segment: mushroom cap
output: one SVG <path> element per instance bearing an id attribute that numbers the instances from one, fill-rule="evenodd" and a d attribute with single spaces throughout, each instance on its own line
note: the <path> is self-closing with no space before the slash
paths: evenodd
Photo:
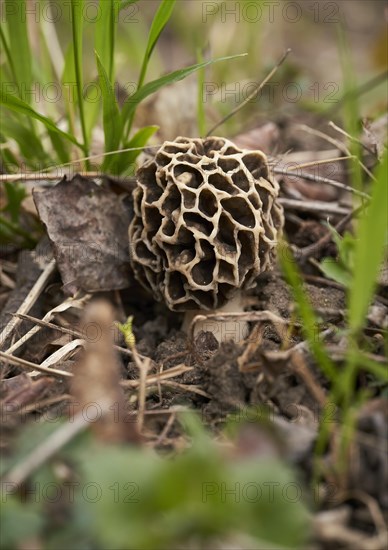
<path id="1" fill-rule="evenodd" d="M 284 222 L 283 209 L 277 201 L 279 186 L 270 173 L 266 156 L 261 151 L 241 150 L 230 141 L 221 137 L 195 138 L 179 137 L 163 144 L 153 159 L 145 163 L 137 172 L 137 185 L 134 191 L 134 216 L 129 228 L 130 256 L 135 277 L 146 288 L 152 292 L 157 300 L 164 300 L 171 310 L 182 311 L 193 309 L 211 310 L 222 306 L 240 289 L 253 287 L 259 273 L 271 269 L 278 237 Z"/>

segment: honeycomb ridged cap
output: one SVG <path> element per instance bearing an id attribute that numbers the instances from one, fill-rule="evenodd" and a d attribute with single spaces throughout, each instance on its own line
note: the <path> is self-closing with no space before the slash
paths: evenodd
<path id="1" fill-rule="evenodd" d="M 210 137 L 204 139 L 179 137 L 174 141 L 165 142 L 153 158 L 137 170 L 137 185 L 134 191 L 134 216 L 129 228 L 130 258 L 135 277 L 142 285 L 153 293 L 157 300 L 164 300 L 171 310 L 182 311 L 197 309 L 211 310 L 223 306 L 239 289 L 252 287 L 258 274 L 271 268 L 278 238 L 283 226 L 284 219 L 282 207 L 277 201 L 279 186 L 270 173 L 266 156 L 261 151 L 241 150 L 226 138 Z"/>

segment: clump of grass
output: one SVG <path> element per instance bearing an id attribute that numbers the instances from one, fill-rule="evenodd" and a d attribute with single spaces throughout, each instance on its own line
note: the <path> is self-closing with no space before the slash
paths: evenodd
<path id="1" fill-rule="evenodd" d="M 376 169 L 375 180 L 372 184 L 371 199 L 361 215 L 354 239 L 348 235 L 343 241 L 336 237 L 340 252 L 340 262 L 334 270 L 331 262 L 323 264 L 327 270 L 347 284 L 347 323 L 346 336 L 348 341 L 344 366 L 340 369 L 336 369 L 325 347 L 317 338 L 316 328 L 319 324 L 319 319 L 315 314 L 303 288 L 302 280 L 290 249 L 284 244 L 280 251 L 281 264 L 286 278 L 291 287 L 302 320 L 304 333 L 317 364 L 330 382 L 330 390 L 327 400 L 327 407 L 334 405 L 340 409 L 341 456 L 338 466 L 340 470 L 344 468 L 346 453 L 354 429 L 355 415 L 361 403 L 365 401 L 367 394 L 363 391 L 358 391 L 356 387 L 357 374 L 362 369 L 384 383 L 388 381 L 387 371 L 382 365 L 368 358 L 360 344 L 362 331 L 365 326 L 368 308 L 373 298 L 380 267 L 384 257 L 388 240 L 386 221 L 388 217 L 388 188 L 386 184 L 386 176 L 388 169 L 388 155 L 386 151 L 381 163 Z M 329 423 L 325 422 L 326 415 L 324 410 L 322 417 L 320 436 L 317 443 L 317 454 L 318 460 L 326 445 L 330 429 Z M 351 265 L 346 263 L 351 258 Z"/>
<path id="2" fill-rule="evenodd" d="M 48 58 L 37 67 L 34 63 L 33 45 L 29 43 L 25 0 L 19 2 L 16 10 L 12 9 L 12 0 L 6 0 L 6 25 L 0 29 L 0 40 L 5 52 L 5 60 L 0 68 L 2 79 L 8 86 L 2 86 L 0 96 L 1 114 L 0 123 L 0 159 L 7 172 L 20 172 L 20 166 L 33 171 L 44 171 L 56 166 L 77 162 L 87 170 L 90 166 L 90 146 L 95 128 L 100 124 L 99 111 L 102 105 L 102 122 L 105 154 L 100 157 L 104 160 L 93 168 L 117 176 L 133 174 L 137 157 L 158 128 L 154 124 L 134 131 L 133 123 L 137 108 L 149 96 L 165 86 L 183 79 L 195 72 L 215 62 L 232 59 L 239 56 L 232 56 L 205 61 L 169 73 L 155 80 L 146 82 L 147 70 L 151 57 L 159 39 L 173 12 L 175 0 L 162 0 L 154 15 L 142 59 L 136 90 L 120 107 L 115 90 L 115 53 L 117 38 L 117 24 L 120 11 L 128 7 L 133 1 L 105 0 L 99 3 L 100 15 L 94 25 L 94 41 L 92 45 L 95 62 L 95 72 L 101 94 L 101 102 L 90 102 L 84 93 L 86 67 L 84 62 L 85 52 L 85 34 L 88 29 L 83 16 L 85 5 L 84 0 L 72 0 L 70 4 L 71 12 L 71 44 L 66 52 L 62 49 L 55 25 L 46 21 L 41 16 L 36 24 L 36 34 L 39 38 L 39 47 L 48 54 Z M 63 100 L 54 103 L 46 101 L 41 96 L 37 99 L 28 91 L 35 87 L 42 91 L 46 82 L 51 82 L 61 93 Z M 56 56 L 50 54 L 50 45 L 46 42 L 44 25 L 50 25 L 50 32 L 59 48 Z M 68 84 L 74 84 L 75 92 L 74 97 L 69 97 Z M 62 71 L 58 74 L 59 60 L 63 60 Z M 3 226 L 8 225 L 8 232 L 13 229 L 5 219 Z"/>

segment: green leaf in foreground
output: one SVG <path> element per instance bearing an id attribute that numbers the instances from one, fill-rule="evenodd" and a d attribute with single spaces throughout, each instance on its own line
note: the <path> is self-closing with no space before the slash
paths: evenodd
<path id="1" fill-rule="evenodd" d="M 359 223 L 354 253 L 354 276 L 349 295 L 349 327 L 354 333 L 360 330 L 364 324 L 368 306 L 372 298 L 380 265 L 383 259 L 387 241 L 388 193 L 387 177 L 388 171 L 388 153 L 386 152 L 377 171 L 376 180 L 373 184 L 370 203 Z"/>
<path id="2" fill-rule="evenodd" d="M 227 460 L 208 438 L 206 452 L 201 444 L 198 450 L 195 438 L 191 448 L 173 460 L 159 457 L 147 449 L 108 447 L 84 450 L 82 461 L 83 481 L 86 485 L 98 479 L 101 497 L 91 505 L 83 500 L 83 505 L 89 507 L 96 537 L 101 547 L 120 548 L 128 547 L 157 550 L 168 548 L 182 548 L 189 540 L 194 547 L 207 548 L 210 542 L 215 539 L 227 541 L 230 536 L 242 534 L 251 538 L 252 544 L 267 548 L 292 548 L 301 547 L 308 533 L 308 516 L 301 497 L 302 489 L 287 466 L 278 460 L 254 458 L 250 460 Z"/>
<path id="3" fill-rule="evenodd" d="M 0 548 L 20 548 L 25 542 L 27 545 L 32 542 L 27 540 L 37 536 L 41 531 L 44 523 L 44 519 L 38 505 L 34 503 L 30 504 L 20 502 L 15 496 L 3 495 L 2 505 L 0 508 L 0 522 L 1 526 L 0 535 Z"/>

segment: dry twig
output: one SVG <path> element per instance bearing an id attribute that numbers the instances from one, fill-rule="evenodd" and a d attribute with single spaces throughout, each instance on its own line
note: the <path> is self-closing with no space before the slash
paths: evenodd
<path id="1" fill-rule="evenodd" d="M 16 313 L 23 314 L 27 313 L 35 303 L 55 269 L 56 262 L 53 258 L 47 265 L 26 297 Z M 3 345 L 11 334 L 20 323 L 22 319 L 11 319 L 0 335 L 0 347 Z"/>

